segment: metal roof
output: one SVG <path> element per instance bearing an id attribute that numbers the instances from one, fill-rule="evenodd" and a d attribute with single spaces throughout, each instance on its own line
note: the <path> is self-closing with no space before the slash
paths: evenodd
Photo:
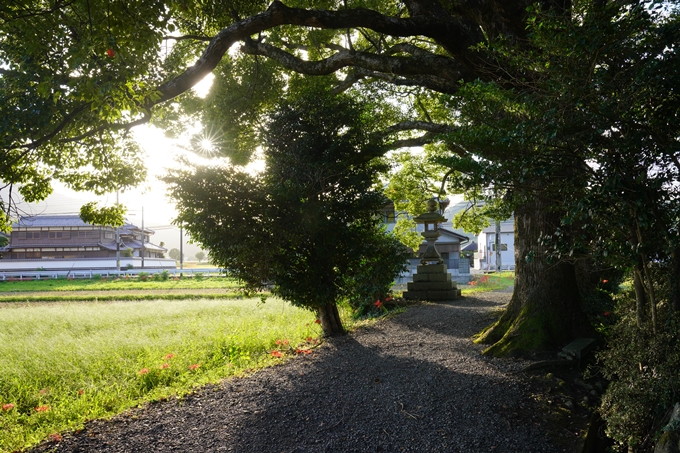
<path id="1" fill-rule="evenodd" d="M 40 215 L 38 216 L 33 216 L 21 217 L 18 222 L 13 224 L 11 228 L 52 227 L 61 227 L 68 226 L 72 227 L 91 226 L 83 221 L 78 215 Z"/>
<path id="2" fill-rule="evenodd" d="M 12 228 L 28 228 L 51 227 L 83 227 L 88 226 L 106 228 L 114 228 L 109 226 L 94 225 L 85 222 L 77 215 L 39 215 L 31 216 L 21 217 L 18 222 L 13 223 Z M 121 234 L 131 234 L 135 231 L 141 231 L 141 228 L 133 224 L 127 222 L 120 227 Z M 153 234 L 156 232 L 146 227 L 143 232 Z"/>

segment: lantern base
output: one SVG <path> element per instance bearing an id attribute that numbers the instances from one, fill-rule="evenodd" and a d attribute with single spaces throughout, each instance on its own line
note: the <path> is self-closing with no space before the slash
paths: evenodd
<path id="1" fill-rule="evenodd" d="M 420 300 L 439 301 L 454 300 L 460 297 L 461 293 L 457 286 L 456 282 L 447 271 L 446 265 L 442 264 L 417 265 L 417 273 L 413 275 L 413 281 L 407 284 L 407 291 L 404 292 L 403 297 L 408 300 Z"/>

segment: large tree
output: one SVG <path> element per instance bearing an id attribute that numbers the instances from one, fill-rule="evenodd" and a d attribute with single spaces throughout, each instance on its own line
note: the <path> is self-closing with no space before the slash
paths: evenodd
<path id="1" fill-rule="evenodd" d="M 46 194 L 50 178 L 61 179 L 76 188 L 109 189 L 134 182 L 139 173 L 132 148 L 123 147 L 130 128 L 149 121 L 179 135 L 191 115 L 205 124 L 203 136 L 213 138 L 221 155 L 230 157 L 234 163 L 246 162 L 262 140 L 261 125 L 265 114 L 285 92 L 304 90 L 310 76 L 329 78 L 336 91 L 374 99 L 384 120 L 382 134 L 388 143 L 382 150 L 436 142 L 459 124 L 449 101 L 465 84 L 480 79 L 503 83 L 529 75 L 511 72 L 479 49 L 479 45 L 500 37 L 526 45 L 529 0 L 486 0 L 322 1 L 293 2 L 235 1 L 212 2 L 132 0 L 10 1 L 0 6 L 0 57 L 1 61 L 0 104 L 4 118 L 0 143 L 2 181 L 20 185 L 25 196 L 37 198 Z M 541 299 L 540 311 L 551 315 L 533 326 L 546 334 L 539 346 L 566 341 L 584 326 L 577 297 L 568 290 L 574 284 L 572 265 L 549 266 L 538 260 L 524 260 L 543 232 L 553 227 L 542 199 L 537 206 L 530 199 L 518 208 L 517 239 L 520 262 L 511 312 L 519 319 L 525 305 Z M 197 98 L 190 89 L 211 72 L 216 76 L 210 94 L 204 99 Z M 539 5 L 571 20 L 569 0 L 544 0 Z M 447 142 L 451 153 L 470 157 L 464 143 Z M 566 328 L 554 329 L 548 319 L 570 319 Z M 486 156 L 502 160 L 503 155 Z"/>

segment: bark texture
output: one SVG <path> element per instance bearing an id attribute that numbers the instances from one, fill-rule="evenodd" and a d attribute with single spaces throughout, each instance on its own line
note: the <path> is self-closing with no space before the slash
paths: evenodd
<path id="1" fill-rule="evenodd" d="M 321 326 L 326 336 L 331 336 L 342 335 L 346 333 L 341 320 L 336 303 L 329 303 L 319 307 L 318 312 L 319 319 L 321 323 Z"/>
<path id="2" fill-rule="evenodd" d="M 515 250 L 516 268 L 514 292 L 506 310 L 499 320 L 477 337 L 479 342 L 491 345 L 484 352 L 493 355 L 522 354 L 530 351 L 547 350 L 562 346 L 577 337 L 594 335 L 594 332 L 583 310 L 574 265 L 568 261 L 551 262 L 546 256 L 545 249 L 540 243 L 541 236 L 552 233 L 559 220 L 559 213 L 553 211 L 545 200 L 537 198 L 523 204 L 515 213 Z"/>

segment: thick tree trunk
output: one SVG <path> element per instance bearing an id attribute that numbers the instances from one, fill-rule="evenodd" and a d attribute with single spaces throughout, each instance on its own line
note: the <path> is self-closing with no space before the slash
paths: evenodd
<path id="1" fill-rule="evenodd" d="M 477 341 L 491 345 L 484 353 L 495 355 L 520 354 L 537 350 L 547 350 L 564 345 L 576 337 L 595 334 L 582 308 L 574 265 L 567 261 L 551 262 L 546 259 L 544 247 L 538 242 L 541 235 L 552 235 L 559 221 L 559 215 L 549 209 L 549 205 L 543 200 L 536 198 L 520 206 L 515 213 L 515 248 L 516 270 L 514 292 L 506 310 L 499 320 L 480 335 Z"/>
<path id="2" fill-rule="evenodd" d="M 318 312 L 319 319 L 321 323 L 321 326 L 326 336 L 330 336 L 341 335 L 346 333 L 341 320 L 336 303 L 329 303 L 319 307 Z"/>
<path id="3" fill-rule="evenodd" d="M 670 287 L 669 309 L 673 313 L 680 312 L 680 248 L 673 248 L 671 251 L 671 264 Z"/>
<path id="4" fill-rule="evenodd" d="M 642 327 L 646 318 L 646 298 L 644 284 L 642 277 L 642 262 L 638 257 L 638 261 L 633 270 L 633 285 L 636 301 L 636 324 L 638 328 Z"/>

